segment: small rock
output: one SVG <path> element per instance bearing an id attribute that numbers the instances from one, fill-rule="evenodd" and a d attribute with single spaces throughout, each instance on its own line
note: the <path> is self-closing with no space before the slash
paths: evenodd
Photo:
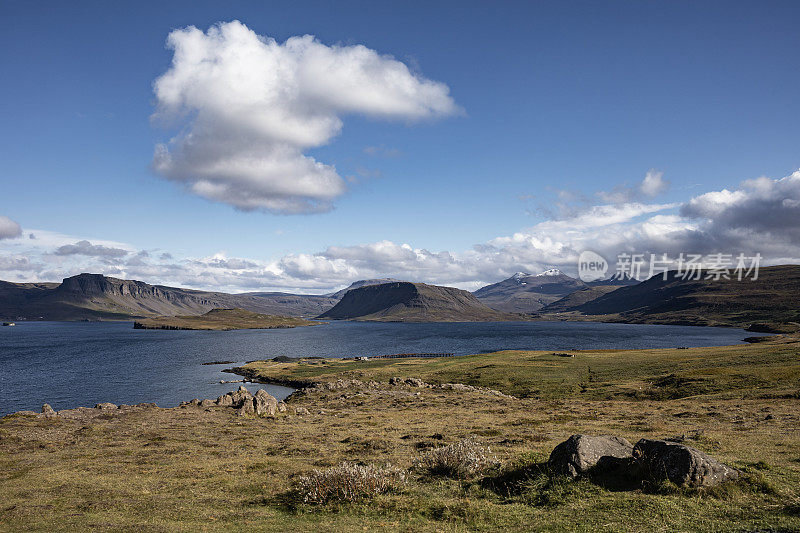
<path id="1" fill-rule="evenodd" d="M 633 447 L 630 442 L 623 438 L 609 435 L 597 436 L 575 434 L 565 441 L 556 446 L 551 453 L 548 463 L 550 469 L 553 473 L 575 477 L 585 474 L 600 461 L 601 457 L 612 457 L 620 459 L 631 458 Z"/>
<path id="2" fill-rule="evenodd" d="M 117 405 L 109 402 L 103 402 L 95 405 L 95 409 L 108 410 L 115 410 L 117 409 Z"/>
<path id="3" fill-rule="evenodd" d="M 418 378 L 409 378 L 405 380 L 406 384 L 411 386 L 414 387 L 423 387 L 427 384 L 420 379 Z"/>
<path id="4" fill-rule="evenodd" d="M 398 385 L 402 383 L 402 379 L 398 377 L 393 377 L 389 379 L 389 384 L 392 385 Z"/>
<path id="5" fill-rule="evenodd" d="M 774 418 L 775 417 L 771 414 L 769 414 L 763 419 L 766 421 L 773 420 Z"/>
<path id="6" fill-rule="evenodd" d="M 286 404 L 282 401 L 280 401 L 279 403 L 278 401 L 277 408 L 278 412 L 286 412 L 287 408 Z"/>
<path id="7" fill-rule="evenodd" d="M 309 415 L 310 413 L 308 409 L 304 407 L 298 407 L 296 408 L 295 409 L 295 414 L 300 416 L 305 415 Z"/>
<path id="8" fill-rule="evenodd" d="M 641 439 L 634 447 L 633 455 L 644 473 L 648 474 L 654 479 L 662 480 L 666 479 L 680 486 L 698 487 L 703 486 L 712 486 L 727 480 L 736 479 L 739 475 L 738 471 L 720 462 L 699 450 L 682 444 L 660 440 Z"/>

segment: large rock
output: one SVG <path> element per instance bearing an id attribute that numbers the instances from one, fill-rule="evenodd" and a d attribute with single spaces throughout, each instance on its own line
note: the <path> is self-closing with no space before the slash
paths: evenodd
<path id="1" fill-rule="evenodd" d="M 240 386 L 238 390 L 234 392 L 230 393 L 232 400 L 232 405 L 235 407 L 241 407 L 243 404 L 248 403 L 253 399 L 253 395 L 243 386 Z"/>
<path id="2" fill-rule="evenodd" d="M 255 414 L 259 416 L 274 416 L 278 410 L 278 400 L 262 389 L 259 389 L 256 393 L 253 399 Z"/>
<path id="3" fill-rule="evenodd" d="M 550 456 L 548 463 L 550 470 L 555 474 L 565 475 L 573 478 L 585 474 L 596 465 L 604 456 L 618 459 L 624 459 L 632 457 L 633 447 L 630 442 L 623 438 L 609 435 L 597 436 L 575 434 L 555 447 Z"/>
<path id="4" fill-rule="evenodd" d="M 44 418 L 52 418 L 57 417 L 57 413 L 55 411 L 49 404 L 46 403 L 42 405 L 41 414 Z"/>
<path id="5" fill-rule="evenodd" d="M 739 475 L 738 471 L 720 462 L 697 449 L 678 443 L 660 440 L 641 439 L 634 448 L 633 454 L 643 473 L 657 480 L 668 480 L 680 486 L 698 487 L 703 486 L 712 486 L 727 480 L 736 479 Z"/>
<path id="6" fill-rule="evenodd" d="M 223 407 L 229 407 L 233 406 L 233 393 L 227 393 L 227 394 L 219 396 L 216 402 L 217 405 Z"/>

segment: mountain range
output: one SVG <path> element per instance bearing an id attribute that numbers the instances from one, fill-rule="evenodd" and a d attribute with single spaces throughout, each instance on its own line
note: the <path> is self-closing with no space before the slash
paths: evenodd
<path id="1" fill-rule="evenodd" d="M 704 325 L 729 325 L 779 331 L 797 329 L 800 319 L 800 264 L 760 268 L 758 280 L 734 280 L 684 279 L 672 271 L 665 280 L 659 275 L 640 283 L 629 279 L 614 279 L 585 283 L 554 268 L 535 275 L 520 273 L 471 293 L 455 288 L 399 281 L 388 278 L 361 280 L 340 291 L 326 295 L 301 295 L 277 292 L 255 292 L 236 294 L 185 289 L 114 278 L 96 274 L 82 274 L 64 279 L 62 283 L 15 283 L 0 281 L 0 319 L 91 320 L 124 320 L 144 317 L 201 315 L 213 309 L 241 308 L 251 312 L 292 317 L 394 321 L 456 321 L 542 319 L 565 319 Z"/>
<path id="2" fill-rule="evenodd" d="M 596 290 L 588 291 L 584 294 L 595 297 L 614 289 L 638 282 L 630 279 L 614 279 L 602 280 L 586 283 L 578 279 L 570 277 L 558 269 L 553 268 L 535 275 L 519 272 L 507 279 L 484 287 L 474 292 L 475 296 L 488 306 L 501 311 L 527 314 L 534 313 L 566 296 L 582 290 L 593 288 Z"/>

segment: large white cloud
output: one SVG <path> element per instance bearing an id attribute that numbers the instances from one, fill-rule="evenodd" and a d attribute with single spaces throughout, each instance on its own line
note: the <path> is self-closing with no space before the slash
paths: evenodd
<path id="1" fill-rule="evenodd" d="M 22 233 L 20 225 L 16 222 L 9 218 L 5 216 L 0 215 L 0 239 L 4 239 L 13 238 L 19 237 Z"/>
<path id="2" fill-rule="evenodd" d="M 342 116 L 353 113 L 378 118 L 412 120 L 448 115 L 458 111 L 447 86 L 412 73 L 405 64 L 361 45 L 347 46 L 322 44 L 309 35 L 290 38 L 283 43 L 256 34 L 239 21 L 217 24 L 205 32 L 193 27 L 172 31 L 167 41 L 174 54 L 171 67 L 153 83 L 157 102 L 156 119 L 176 122 L 182 130 L 167 143 L 157 145 L 153 162 L 154 171 L 167 178 L 184 184 L 192 193 L 246 210 L 259 209 L 283 213 L 301 213 L 329 210 L 333 200 L 345 191 L 345 184 L 334 168 L 303 153 L 306 149 L 326 144 L 342 130 Z"/>

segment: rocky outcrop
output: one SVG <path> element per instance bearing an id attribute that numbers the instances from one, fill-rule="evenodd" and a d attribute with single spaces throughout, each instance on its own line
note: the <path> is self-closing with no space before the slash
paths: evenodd
<path id="1" fill-rule="evenodd" d="M 611 457 L 619 459 L 631 458 L 634 446 L 624 438 L 608 435 L 596 436 L 576 434 L 560 444 L 553 450 L 549 458 L 548 465 L 553 474 L 565 475 L 573 478 L 588 473 L 604 457 Z"/>
<path id="2" fill-rule="evenodd" d="M 701 451 L 683 444 L 661 440 L 642 439 L 634 446 L 633 455 L 643 474 L 655 480 L 667 480 L 680 486 L 695 487 L 703 487 L 716 485 L 724 481 L 738 478 L 740 472 L 720 462 Z"/>
<path id="3" fill-rule="evenodd" d="M 215 400 L 207 399 L 201 400 L 195 399 L 188 402 L 184 402 L 179 406 L 184 407 L 199 407 L 204 408 L 219 407 L 234 408 L 239 416 L 257 416 L 261 417 L 270 416 L 274 416 L 279 412 L 284 412 L 286 408 L 284 403 L 279 401 L 264 390 L 260 389 L 254 394 L 250 393 L 244 386 L 240 386 L 239 389 L 220 396 Z"/>
<path id="4" fill-rule="evenodd" d="M 658 481 L 668 481 L 682 487 L 710 487 L 726 481 L 736 480 L 740 475 L 739 471 L 724 464 L 701 451 L 680 443 L 663 440 L 640 439 L 634 447 L 624 438 L 609 435 L 595 436 L 576 434 L 554 448 L 549 458 L 548 465 L 552 474 L 568 476 L 572 478 L 586 475 L 599 484 L 630 489 L 641 487 L 643 483 Z"/>

